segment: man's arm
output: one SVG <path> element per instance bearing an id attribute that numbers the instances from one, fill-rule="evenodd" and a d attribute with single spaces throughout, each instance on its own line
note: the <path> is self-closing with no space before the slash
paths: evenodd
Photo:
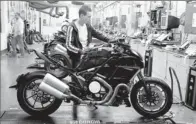
<path id="1" fill-rule="evenodd" d="M 90 27 L 92 32 L 92 36 L 100 40 L 105 42 L 109 42 L 110 39 L 109 38 L 105 36 L 101 33 L 97 31 L 91 26 Z"/>
<path id="2" fill-rule="evenodd" d="M 76 53 L 76 54 L 81 52 L 81 50 L 73 45 L 74 40 L 73 31 L 73 27 L 71 26 L 69 26 L 67 31 L 66 44 L 66 48 L 70 51 L 74 53 Z"/>

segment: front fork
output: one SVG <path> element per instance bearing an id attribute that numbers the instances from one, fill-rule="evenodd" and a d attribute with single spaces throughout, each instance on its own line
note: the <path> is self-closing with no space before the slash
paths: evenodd
<path id="1" fill-rule="evenodd" d="M 147 94 L 147 97 L 150 97 L 151 96 L 151 92 L 150 88 L 148 88 L 144 79 L 144 77 L 141 72 L 142 71 L 138 72 L 137 76 L 140 81 L 142 82 L 144 89 Z"/>

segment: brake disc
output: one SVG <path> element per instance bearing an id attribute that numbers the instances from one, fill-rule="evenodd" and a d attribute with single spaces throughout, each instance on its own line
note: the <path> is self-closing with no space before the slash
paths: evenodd
<path id="1" fill-rule="evenodd" d="M 154 86 L 150 86 L 151 88 L 151 94 L 152 92 L 151 96 L 152 95 L 150 99 L 147 99 L 147 96 L 145 90 L 144 92 L 144 88 L 142 91 L 139 92 L 141 93 L 139 96 L 139 103 L 143 105 L 143 109 L 144 108 L 148 109 L 147 108 L 152 110 L 156 110 L 160 108 L 164 103 L 165 98 L 165 94 L 164 96 L 162 92 L 158 87 Z"/>

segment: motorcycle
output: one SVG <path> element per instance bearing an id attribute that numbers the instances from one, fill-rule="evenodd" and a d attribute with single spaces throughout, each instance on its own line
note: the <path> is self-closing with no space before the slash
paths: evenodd
<path id="1" fill-rule="evenodd" d="M 66 34 L 62 31 L 58 31 L 58 32 L 54 34 L 54 39 L 49 42 L 50 43 L 45 43 L 44 46 L 44 53 L 48 55 L 54 52 L 55 52 L 54 49 L 54 47 L 58 44 L 60 44 L 64 46 L 66 42 L 66 38 L 65 40 L 66 36 Z"/>
<path id="2" fill-rule="evenodd" d="M 59 79 L 53 75 L 48 73 L 45 71 L 37 71 L 20 75 L 17 79 L 17 84 L 10 88 L 17 87 L 17 97 L 19 104 L 24 111 L 33 116 L 40 116 L 47 115 L 51 114 L 57 110 L 61 104 L 63 99 L 66 103 L 67 102 L 73 101 L 74 104 L 86 104 L 90 106 L 95 106 L 99 105 L 108 106 L 118 106 L 124 103 L 128 106 L 132 105 L 137 112 L 145 117 L 150 118 L 155 118 L 163 115 L 168 112 L 171 107 L 173 101 L 172 92 L 169 86 L 164 81 L 157 78 L 148 77 L 144 77 L 140 70 L 144 67 L 143 59 L 140 54 L 130 48 L 128 44 L 121 42 L 123 40 L 116 40 L 106 45 L 102 45 L 97 47 L 94 47 L 84 54 L 82 55 L 80 64 L 75 68 L 69 68 L 62 65 L 62 64 L 51 58 L 46 56 L 38 51 L 34 51 L 39 57 L 43 59 L 49 63 L 58 65 L 66 71 L 71 78 L 72 76 L 72 81 L 65 79 Z"/>
<path id="3" fill-rule="evenodd" d="M 45 55 L 52 57 L 52 58 L 57 60 L 65 65 L 70 66 L 68 65 L 67 65 L 66 61 L 68 61 L 67 58 L 68 56 L 63 55 L 55 50 L 56 45 L 61 44 L 59 45 L 65 46 L 66 41 L 65 36 L 66 38 L 66 32 L 62 31 L 58 31 L 58 32 L 54 34 L 54 39 L 49 42 L 44 44 L 43 53 Z M 30 68 L 43 69 L 62 78 L 66 76 L 66 73 L 59 68 L 54 65 L 55 64 L 50 64 L 41 59 L 42 58 L 37 57 L 36 59 L 36 63 L 34 64 L 29 65 L 27 68 L 30 69 Z"/>
<path id="4" fill-rule="evenodd" d="M 65 55 L 60 52 L 56 51 L 55 48 L 56 46 L 60 45 L 64 47 L 65 47 L 66 39 L 65 40 L 66 34 L 64 32 L 60 31 L 59 30 L 58 34 L 55 34 L 54 40 L 53 40 L 49 43 L 44 45 L 44 54 L 48 56 L 50 56 L 50 58 L 52 58 L 59 62 L 60 62 L 66 66 L 70 67 L 72 66 L 68 63 L 71 63 L 68 55 Z M 51 73 L 55 75 L 60 78 L 63 78 L 67 76 L 66 72 L 60 68 L 59 67 L 59 66 L 55 64 L 52 64 L 45 62 L 44 63 L 45 70 L 46 70 Z"/>
<path id="5" fill-rule="evenodd" d="M 61 46 L 65 46 L 67 33 L 67 29 L 70 23 L 66 21 L 64 22 L 63 23 L 61 27 L 61 31 L 58 31 L 58 32 L 54 34 L 54 38 L 55 39 L 51 40 L 51 42 L 44 45 L 44 53 L 48 55 L 54 52 L 55 52 L 54 47 L 58 44 L 63 45 Z"/>

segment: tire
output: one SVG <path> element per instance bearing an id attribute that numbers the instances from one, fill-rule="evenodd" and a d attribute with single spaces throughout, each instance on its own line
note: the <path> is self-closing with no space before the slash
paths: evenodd
<path id="1" fill-rule="evenodd" d="M 17 91 L 17 99 L 21 108 L 27 113 L 32 116 L 36 116 L 40 117 L 40 116 L 44 117 L 42 116 L 47 116 L 55 112 L 60 106 L 62 102 L 62 100 L 55 98 L 54 99 L 50 105 L 43 109 L 38 109 L 32 108 L 28 102 L 26 101 L 28 101 L 25 97 L 24 92 L 25 94 L 25 87 L 29 86 L 34 80 L 39 79 L 43 79 L 45 75 L 33 74 L 28 77 L 28 80 L 20 85 Z"/>
<path id="2" fill-rule="evenodd" d="M 172 92 L 169 86 L 163 81 L 159 79 L 155 78 L 144 78 L 144 80 L 147 85 L 149 84 L 153 85 L 151 84 L 156 84 L 158 86 L 163 90 L 164 90 L 165 96 L 166 99 L 164 101 L 166 102 L 162 105 L 164 106 L 160 108 L 161 109 L 154 112 L 148 111 L 141 107 L 139 103 L 138 97 L 137 96 L 139 89 L 141 89 L 143 86 L 142 82 L 140 81 L 135 84 L 132 89 L 130 97 L 133 107 L 137 112 L 145 117 L 150 118 L 156 118 L 161 116 L 167 113 L 170 109 L 172 105 L 173 101 L 173 97 Z M 152 90 L 152 87 L 151 88 Z"/>
<path id="3" fill-rule="evenodd" d="M 56 59 L 58 61 L 59 60 L 62 64 L 63 62 L 63 65 L 68 67 L 69 68 L 73 67 L 72 66 L 70 61 L 68 57 L 62 54 L 58 53 L 54 53 L 48 56 L 51 56 L 49 57 Z M 55 73 L 51 68 L 51 64 L 47 63 L 45 63 L 45 67 L 48 72 L 54 75 L 58 78 L 61 79 L 66 77 L 67 75 L 68 77 L 68 73 L 64 70 L 61 68 L 61 72 L 60 74 L 56 74 L 59 72 Z M 60 68 L 56 67 L 59 69 L 60 69 Z"/>

